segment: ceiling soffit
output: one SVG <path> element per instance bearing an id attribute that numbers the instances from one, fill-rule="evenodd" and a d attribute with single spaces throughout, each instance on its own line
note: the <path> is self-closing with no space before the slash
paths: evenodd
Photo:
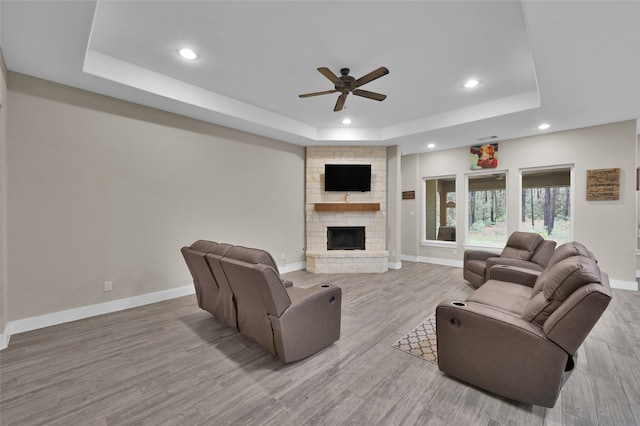
<path id="1" fill-rule="evenodd" d="M 174 101 L 186 110 L 224 125 L 248 126 L 257 132 L 304 144 L 344 141 L 388 142 L 430 131 L 538 108 L 540 99 L 524 15 L 521 2 L 405 2 L 340 2 L 340 13 L 335 14 L 336 2 L 101 2 L 97 3 L 83 66 L 86 73 Z M 331 95 L 299 100 L 298 93 L 331 89 L 331 83 L 314 69 L 324 65 L 338 73 L 339 68 L 348 66 L 356 78 L 380 66 L 389 67 L 390 74 L 371 83 L 369 89 L 390 95 L 386 101 L 380 103 L 350 95 L 343 115 L 332 112 L 335 98 Z M 360 15 L 364 6 L 393 22 L 405 22 L 402 28 L 371 28 L 371 21 L 351 18 Z M 192 63 L 186 63 L 175 56 L 182 45 L 192 46 L 201 57 Z M 472 91 L 462 88 L 462 83 L 469 77 L 479 77 L 481 85 Z M 343 127 L 338 124 L 344 114 L 354 117 L 354 127 Z"/>

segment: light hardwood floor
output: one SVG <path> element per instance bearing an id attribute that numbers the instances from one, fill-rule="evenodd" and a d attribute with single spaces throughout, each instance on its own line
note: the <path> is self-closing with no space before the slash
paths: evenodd
<path id="1" fill-rule="evenodd" d="M 303 361 L 285 365 L 251 341 L 196 306 L 195 295 L 12 336 L 9 347 L 0 353 L 1 374 L 0 419 L 1 425 L 139 425 L 211 425 L 234 424 L 280 425 L 336 425 L 341 424 L 380 425 L 543 425 L 630 425 L 640 423 L 640 293 L 614 289 L 614 300 L 579 351 L 578 365 L 553 409 L 521 404 L 484 392 L 443 375 L 435 365 L 392 348 L 394 343 L 431 314 L 440 300 L 464 297 L 472 291 L 458 268 L 403 262 L 403 269 L 382 274 L 347 274 L 315 275 L 300 271 L 285 275 L 303 288 L 326 281 L 343 287 L 342 338 L 326 350 Z"/>

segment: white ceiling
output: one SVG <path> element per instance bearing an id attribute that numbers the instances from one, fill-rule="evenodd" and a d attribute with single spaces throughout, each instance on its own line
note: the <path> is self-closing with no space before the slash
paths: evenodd
<path id="1" fill-rule="evenodd" d="M 366 145 L 398 145 L 404 153 L 424 152 L 431 141 L 439 149 L 477 144 L 479 138 L 497 135 L 496 141 L 544 133 L 536 128 L 542 121 L 551 124 L 550 132 L 640 118 L 640 1 L 407 1 L 53 1 L 1 1 L 0 6 L 1 28 L 0 41 L 8 69 L 29 75 L 301 145 L 361 144 Z M 332 83 L 315 70 L 323 65 L 337 74 L 346 66 L 356 78 L 384 65 L 391 73 L 366 85 L 362 88 L 389 96 L 383 103 L 350 95 L 342 112 L 332 112 L 338 93 L 300 100 L 298 94 L 332 89 Z M 181 46 L 191 46 L 200 56 L 191 63 L 176 56 Z M 481 84 L 472 90 L 461 87 L 468 78 L 477 78 Z M 347 127 L 340 122 L 347 116 L 354 122 Z"/>

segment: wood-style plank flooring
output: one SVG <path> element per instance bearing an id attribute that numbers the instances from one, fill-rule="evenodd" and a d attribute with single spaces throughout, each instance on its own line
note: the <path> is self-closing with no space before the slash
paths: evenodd
<path id="1" fill-rule="evenodd" d="M 9 347 L 0 353 L 0 424 L 5 425 L 276 425 L 505 425 L 640 425 L 640 293 L 614 289 L 614 300 L 579 351 L 578 365 L 553 409 L 522 404 L 498 397 L 445 376 L 436 366 L 391 347 L 394 343 L 432 313 L 439 300 L 463 298 L 473 290 L 463 281 L 461 269 L 435 265 L 403 262 L 403 269 L 382 274 L 347 274 L 315 275 L 300 271 L 285 275 L 301 288 L 328 281 L 343 287 L 342 338 L 326 350 L 298 363 L 284 364 L 257 345 L 197 307 L 194 295 L 12 336 Z"/>

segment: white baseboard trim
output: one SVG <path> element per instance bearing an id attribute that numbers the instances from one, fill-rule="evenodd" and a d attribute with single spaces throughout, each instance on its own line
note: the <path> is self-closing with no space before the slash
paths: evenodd
<path id="1" fill-rule="evenodd" d="M 442 265 L 447 266 L 458 267 L 463 268 L 463 261 L 428 257 L 420 257 L 416 256 L 402 255 L 402 260 L 424 263 L 430 263 Z M 610 278 L 610 284 L 611 288 L 626 290 L 639 291 L 638 283 L 635 281 L 628 281 L 613 279 Z M 638 270 L 637 273 L 640 273 Z"/>
<path id="2" fill-rule="evenodd" d="M 127 309 L 159 302 L 192 294 L 194 294 L 195 290 L 193 285 L 186 286 L 112 301 L 42 315 L 8 322 L 2 335 L 0 335 L 0 349 L 5 349 L 8 345 L 11 335 L 60 324 L 104 314 L 115 312 Z"/>
<path id="3" fill-rule="evenodd" d="M 463 268 L 463 260 L 447 259 L 431 257 L 416 256 L 406 255 L 402 255 L 401 258 L 402 260 L 421 263 L 429 263 L 447 266 Z"/>
<path id="4" fill-rule="evenodd" d="M 400 262 L 388 262 L 388 268 L 391 269 L 398 270 L 402 268 L 402 263 Z"/>
<path id="5" fill-rule="evenodd" d="M 627 281 L 612 279 L 610 279 L 610 287 L 613 288 L 619 289 L 626 290 L 638 291 L 638 283 L 635 281 Z"/>
<path id="6" fill-rule="evenodd" d="M 1 350 L 5 349 L 8 345 L 10 337 L 8 333 L 8 324 L 0 335 L 0 350 Z"/>
<path id="7" fill-rule="evenodd" d="M 279 272 L 282 273 L 282 274 L 306 269 L 306 263 L 307 262 L 304 261 L 300 262 L 289 264 L 282 266 L 283 267 L 278 266 Z"/>
<path id="8" fill-rule="evenodd" d="M 285 273 L 292 272 L 300 270 L 306 270 L 306 262 L 297 262 L 299 263 L 290 264 L 280 267 L 279 268 L 280 273 Z M 389 262 L 387 268 L 397 270 L 402 268 L 402 262 Z M 408 259 L 400 259 L 403 260 L 410 260 Z"/>
<path id="9" fill-rule="evenodd" d="M 423 257 L 418 257 L 418 261 L 422 263 L 429 263 L 447 266 L 462 268 L 463 266 L 463 261 L 454 259 L 446 259 L 430 257 Z"/>
<path id="10" fill-rule="evenodd" d="M 82 319 L 172 299 L 195 293 L 193 284 L 181 287 L 132 297 L 53 313 L 12 321 L 7 324 L 0 336 L 0 351 L 8 346 L 11 335 Z M 415 262 L 436 264 L 462 268 L 462 261 L 457 260 L 401 255 L 401 260 Z M 638 282 L 610 279 L 610 284 L 612 288 L 635 291 L 639 291 Z M 306 261 L 284 266 L 279 270 L 283 273 L 306 269 Z M 401 269 L 401 262 L 389 263 L 389 269 Z M 638 275 L 640 278 L 640 271 L 636 271 Z"/>
<path id="11" fill-rule="evenodd" d="M 401 255 L 401 260 L 403 261 L 418 262 L 418 258 L 417 256 L 407 255 Z"/>

